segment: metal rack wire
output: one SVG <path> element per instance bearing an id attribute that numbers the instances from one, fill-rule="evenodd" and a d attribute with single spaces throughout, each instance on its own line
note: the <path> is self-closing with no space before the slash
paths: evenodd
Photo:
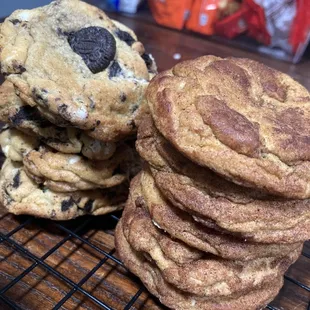
<path id="1" fill-rule="evenodd" d="M 25 270 L 10 282 L 3 287 L 0 288 L 0 299 L 6 304 L 13 309 L 22 309 L 12 300 L 5 293 L 20 281 L 34 269 L 35 267 L 40 266 L 46 271 L 65 283 L 70 286 L 70 290 L 52 309 L 60 309 L 71 296 L 77 292 L 81 293 L 91 300 L 100 307 L 107 310 L 114 310 L 111 306 L 99 299 L 81 287 L 87 282 L 94 273 L 108 261 L 111 260 L 118 265 L 122 266 L 125 268 L 120 260 L 114 256 L 115 249 L 110 250 L 109 252 L 97 246 L 81 236 L 79 233 L 95 219 L 93 218 L 88 218 L 72 230 L 66 226 L 68 225 L 57 222 L 52 222 L 52 225 L 67 235 L 42 256 L 38 257 L 32 253 L 21 244 L 15 241 L 12 237 L 15 234 L 31 225 L 35 224 L 36 219 L 29 217 L 24 219 L 21 224 L 6 234 L 0 233 L 0 244 L 4 243 L 11 248 L 17 253 L 25 256 L 31 260 L 32 264 Z M 65 243 L 72 238 L 76 239 L 90 247 L 97 252 L 104 256 L 79 282 L 75 283 L 67 277 L 45 262 L 45 260 Z M 128 310 L 132 308 L 139 297 L 146 289 L 142 286 L 136 292 L 130 299 L 123 309 Z M 285 279 L 290 282 L 308 292 L 310 292 L 310 287 L 286 275 Z M 116 224 L 119 219 L 115 214 L 105 215 L 113 220 Z M 278 310 L 269 304 L 266 308 L 272 310 Z M 310 255 L 303 252 L 302 255 L 310 260 Z M 310 310 L 310 299 L 307 309 Z M 132 281 L 135 281 L 134 276 Z"/>

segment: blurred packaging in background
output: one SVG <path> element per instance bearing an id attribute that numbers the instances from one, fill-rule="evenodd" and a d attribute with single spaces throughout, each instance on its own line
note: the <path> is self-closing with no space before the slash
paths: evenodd
<path id="1" fill-rule="evenodd" d="M 256 45 L 255 50 L 282 59 L 297 63 L 302 57 L 310 40 L 310 0 L 84 0 L 106 11 L 122 12 L 135 14 L 138 8 L 150 10 L 156 22 L 161 25 L 180 30 L 185 29 L 206 35 L 216 35 L 215 39 L 222 41 L 226 44 L 230 44 L 236 42 L 243 46 L 247 45 L 249 49 Z M 0 0 L 0 18 L 10 15 L 15 9 L 28 9 L 47 4 L 53 0 Z M 231 39 L 236 39 L 232 43 Z"/>
<path id="2" fill-rule="evenodd" d="M 187 19 L 188 19 L 189 15 L 192 5 L 193 0 L 172 0 L 168 1 L 162 0 L 157 1 L 149 1 L 149 5 L 154 18 L 156 21 L 158 23 L 165 26 L 181 30 L 184 26 Z"/>
<path id="3" fill-rule="evenodd" d="M 308 44 L 310 39 L 310 0 L 148 0 L 149 5 L 153 16 L 157 23 L 169 27 L 179 29 L 184 28 L 207 35 L 217 35 L 232 39 L 242 34 L 252 38 L 267 46 L 280 48 L 288 54 L 294 56 L 294 63 L 300 59 Z"/>
<path id="4" fill-rule="evenodd" d="M 104 0 L 103 3 L 103 5 L 100 5 L 101 8 L 107 11 L 123 12 L 128 13 L 136 13 L 141 0 Z"/>

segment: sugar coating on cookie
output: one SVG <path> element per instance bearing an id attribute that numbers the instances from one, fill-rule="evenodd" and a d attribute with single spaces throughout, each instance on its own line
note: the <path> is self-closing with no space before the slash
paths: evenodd
<path id="1" fill-rule="evenodd" d="M 142 158 L 148 162 L 156 185 L 170 203 L 194 216 L 195 220 L 207 225 L 211 222 L 217 229 L 236 234 L 240 234 L 244 239 L 262 242 L 276 242 L 287 243 L 307 240 L 310 236 L 309 224 L 310 218 L 310 208 L 309 199 L 301 200 L 284 199 L 270 195 L 258 190 L 240 186 L 226 180 L 209 169 L 196 164 L 176 150 L 157 130 L 151 117 L 146 117 L 139 127 L 136 147 Z"/>
<path id="2" fill-rule="evenodd" d="M 149 258 L 147 258 L 133 248 L 126 238 L 123 231 L 123 224 L 121 219 L 116 228 L 115 233 L 116 237 L 115 241 L 116 247 L 121 259 L 127 268 L 141 279 L 143 283 L 152 294 L 159 298 L 160 301 L 165 305 L 173 309 L 186 310 L 197 310 L 195 309 L 208 310 L 214 308 L 221 310 L 237 310 L 244 309 L 245 305 L 249 309 L 258 309 L 269 303 L 278 293 L 283 284 L 283 280 L 282 277 L 275 279 L 273 283 L 257 290 L 252 290 L 247 293 L 235 298 L 225 298 L 221 297 L 212 299 L 208 297 L 204 298 L 198 296 L 177 288 L 166 281 L 157 267 Z"/>
<path id="3" fill-rule="evenodd" d="M 298 257 L 301 251 L 302 245 L 301 243 L 281 258 L 277 257 L 273 257 L 257 258 L 246 261 L 232 260 L 223 259 L 217 256 L 213 256 L 208 253 L 198 251 L 194 248 L 188 246 L 182 242 L 176 239 L 172 239 L 160 229 L 156 229 L 152 223 L 150 215 L 143 205 L 136 203 L 134 197 L 125 207 L 122 219 L 124 235 L 133 248 L 137 251 L 142 253 L 148 257 L 150 256 L 161 272 L 165 280 L 180 289 L 197 295 L 202 297 L 219 298 L 220 296 L 227 297 L 234 297 L 247 292 L 250 288 L 253 290 L 262 286 L 266 286 L 282 275 L 286 270 Z M 184 231 L 188 228 L 183 227 Z"/>
<path id="4" fill-rule="evenodd" d="M 170 70 L 161 73 L 153 79 L 147 91 L 147 100 L 157 128 L 178 150 L 200 165 L 210 168 L 235 183 L 260 189 L 283 197 L 302 199 L 310 197 L 310 146 L 309 142 L 310 122 L 310 95 L 306 89 L 287 75 L 252 60 L 233 58 L 224 59 L 213 56 L 205 56 L 197 59 L 183 62 L 178 64 Z"/>

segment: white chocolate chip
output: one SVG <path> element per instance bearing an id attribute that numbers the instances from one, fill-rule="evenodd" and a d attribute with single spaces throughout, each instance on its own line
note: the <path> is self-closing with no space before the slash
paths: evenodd
<path id="1" fill-rule="evenodd" d="M 152 221 L 153 223 L 157 228 L 162 229 L 158 223 L 153 220 Z"/>
<path id="2" fill-rule="evenodd" d="M 76 113 L 76 116 L 81 119 L 86 119 L 88 114 L 85 108 L 79 108 Z"/>
<path id="3" fill-rule="evenodd" d="M 18 14 L 18 18 L 23 21 L 29 21 L 31 13 L 30 15 L 29 11 L 22 11 L 22 12 Z"/>
<path id="4" fill-rule="evenodd" d="M 3 147 L 2 150 L 6 157 L 8 157 L 8 154 L 10 147 L 11 146 L 7 145 Z"/>
<path id="5" fill-rule="evenodd" d="M 69 164 L 74 164 L 78 162 L 78 160 L 79 162 L 81 158 L 78 156 L 73 156 L 69 158 Z"/>

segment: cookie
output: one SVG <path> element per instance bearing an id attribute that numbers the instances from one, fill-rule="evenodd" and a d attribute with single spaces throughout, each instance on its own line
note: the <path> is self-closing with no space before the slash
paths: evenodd
<path id="1" fill-rule="evenodd" d="M 261 258 L 255 259 L 245 262 L 234 260 L 227 260 L 205 253 L 201 253 L 201 257 L 197 257 L 198 255 L 197 250 L 193 250 L 182 242 L 174 240 L 155 227 L 148 213 L 142 205 L 133 201 L 126 204 L 122 219 L 124 234 L 128 242 L 136 251 L 145 253 L 147 258 L 150 257 L 160 270 L 163 276 L 166 281 L 184 291 L 201 296 L 215 297 L 224 296 L 238 297 L 259 287 L 267 285 L 275 279 L 273 278 L 279 278 L 298 257 L 301 251 L 302 245 L 281 258 Z M 171 250 L 166 248 L 173 246 L 174 252 L 171 256 Z M 190 255 L 192 251 L 194 255 Z"/>
<path id="2" fill-rule="evenodd" d="M 98 188 L 107 188 L 115 186 L 127 181 L 133 176 L 133 172 L 136 172 L 136 162 L 138 160 L 133 149 L 125 144 L 119 146 L 112 158 L 100 161 L 93 161 L 76 154 L 66 154 L 55 151 L 44 145 L 29 145 L 29 136 L 26 135 L 14 129 L 9 129 L 0 134 L 0 143 L 8 158 L 15 161 L 21 161 L 28 176 L 35 180 L 38 184 L 42 184 L 51 190 L 59 192 L 70 192 L 78 190 L 90 190 Z M 10 140 L 6 136 L 12 137 Z"/>
<path id="3" fill-rule="evenodd" d="M 116 228 L 115 235 L 115 243 L 117 251 L 121 259 L 129 270 L 139 277 L 148 290 L 160 300 L 163 304 L 172 309 L 185 310 L 194 310 L 198 309 L 205 310 L 213 309 L 222 310 L 238 310 L 242 309 L 247 310 L 251 310 L 260 309 L 271 301 L 278 293 L 283 284 L 283 278 L 276 279 L 272 284 L 250 292 L 237 298 L 231 299 L 222 297 L 213 299 L 209 298 L 204 298 L 191 294 L 185 292 L 179 289 L 165 281 L 159 270 L 154 263 L 150 262 L 142 253 L 139 253 L 132 248 L 124 236 L 122 224 L 122 220 L 121 219 Z"/>
<path id="4" fill-rule="evenodd" d="M 91 137 L 103 141 L 117 141 L 136 132 L 135 118 L 140 118 L 147 108 L 144 101 L 144 93 L 149 81 L 154 74 L 149 72 L 150 68 L 149 57 L 146 61 L 144 48 L 132 31 L 107 17 L 104 12 L 97 8 L 78 0 L 63 0 L 53 2 L 46 6 L 31 10 L 22 10 L 16 11 L 3 22 L 0 31 L 0 50 L 1 72 L 6 75 L 7 80 L 13 83 L 21 99 L 31 106 L 36 106 L 53 120 L 53 115 L 62 119 L 69 125 L 86 131 Z"/>
<path id="5" fill-rule="evenodd" d="M 12 83 L 5 81 L 0 87 L 0 121 L 7 123 L 11 126 L 28 134 L 36 137 L 49 146 L 63 153 L 81 153 L 88 158 L 98 160 L 105 160 L 112 156 L 116 148 L 115 143 L 101 141 L 91 138 L 81 131 L 72 127 L 60 127 L 56 126 L 44 117 L 39 110 L 35 107 L 30 106 L 23 102 L 16 94 Z"/>
<path id="6" fill-rule="evenodd" d="M 284 242 L 293 243 L 306 240 L 310 237 L 309 223 L 310 219 L 309 200 L 287 200 L 267 195 L 259 191 L 242 187 L 227 181 L 208 169 L 196 165 L 180 153 L 164 138 L 159 133 L 151 119 L 147 118 L 140 126 L 136 146 L 141 156 L 150 163 L 156 184 L 164 196 L 174 205 L 196 216 L 195 219 L 208 220 L 226 231 L 240 235 L 246 239 L 254 241 L 271 243 Z"/>
<path id="7" fill-rule="evenodd" d="M 301 199 L 310 198 L 310 146 L 309 142 L 310 122 L 310 96 L 308 91 L 289 76 L 251 60 L 232 58 L 224 59 L 212 56 L 205 56 L 197 59 L 180 63 L 170 70 L 161 73 L 152 80 L 147 92 L 147 100 L 157 128 L 178 150 L 200 165 L 210 168 L 235 183 L 260 189 L 283 197 Z"/>
<path id="8" fill-rule="evenodd" d="M 47 218 L 55 220 L 69 220 L 86 214 L 99 215 L 105 214 L 122 208 L 127 196 L 126 186 L 121 186 L 108 189 L 92 191 L 77 191 L 69 193 L 60 193 L 52 191 L 44 186 L 36 184 L 25 172 L 23 165 L 19 162 L 14 162 L 7 158 L 1 170 L 0 179 L 0 202 L 9 212 L 17 215 L 22 214 L 32 215 L 38 217 Z"/>
<path id="9" fill-rule="evenodd" d="M 135 195 L 135 192 L 141 203 L 149 213 L 155 226 L 168 233 L 174 238 L 182 241 L 192 247 L 227 259 L 245 261 L 253 260 L 257 258 L 276 257 L 285 256 L 300 246 L 302 242 L 297 242 L 290 244 L 280 244 L 274 243 L 266 244 L 250 241 L 239 235 L 232 235 L 227 231 L 217 230 L 212 227 L 208 227 L 204 224 L 200 223 L 189 214 L 174 206 L 164 199 L 155 185 L 151 176 L 146 170 L 141 175 L 141 184 L 137 184 L 132 183 L 131 190 L 131 195 Z"/>
<path id="10" fill-rule="evenodd" d="M 72 155 L 52 152 L 51 149 L 41 146 L 38 151 L 34 150 L 30 151 L 23 159 L 23 163 L 25 172 L 38 183 L 41 184 L 54 191 L 61 192 L 70 192 L 78 190 L 89 190 L 99 188 L 109 188 L 120 184 L 126 181 L 126 172 L 121 169 L 122 162 L 126 160 L 126 157 L 130 157 L 130 149 L 125 147 L 120 147 L 116 152 L 112 158 L 105 161 L 91 161 L 77 155 Z"/>
<path id="11" fill-rule="evenodd" d="M 26 135 L 16 129 L 12 129 L 8 127 L 6 127 L 1 130 L 0 135 L 0 144 L 2 151 L 6 157 L 11 159 L 13 161 L 22 161 L 25 155 L 31 151 L 39 146 L 39 140 L 34 137 Z"/>

